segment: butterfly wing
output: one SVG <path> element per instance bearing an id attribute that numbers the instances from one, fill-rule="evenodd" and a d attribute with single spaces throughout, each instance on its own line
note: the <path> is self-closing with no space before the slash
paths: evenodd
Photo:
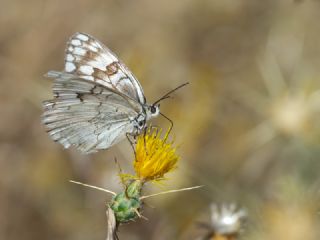
<path id="1" fill-rule="evenodd" d="M 133 131 L 133 125 L 131 121 L 142 111 L 141 105 L 125 95 L 94 81 L 88 81 L 71 74 L 51 71 L 47 75 L 54 79 L 53 91 L 55 98 L 44 102 L 44 112 L 42 120 L 46 127 L 49 134 L 54 140 L 59 142 L 66 148 L 73 146 L 85 153 L 95 152 L 99 149 L 106 149 L 124 138 L 125 134 Z"/>
<path id="2" fill-rule="evenodd" d="M 139 82 L 129 70 L 118 58 L 113 52 L 95 38 L 87 34 L 81 33 L 75 33 L 69 40 L 66 47 L 65 66 L 65 72 L 74 74 L 89 81 L 97 82 L 109 88 L 120 92 L 142 104 L 146 102 L 142 88 Z"/>

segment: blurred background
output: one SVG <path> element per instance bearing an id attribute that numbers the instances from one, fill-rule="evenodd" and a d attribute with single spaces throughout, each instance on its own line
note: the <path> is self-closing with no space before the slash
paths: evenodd
<path id="1" fill-rule="evenodd" d="M 133 240 L 194 239 L 206 233 L 196 225 L 198 221 L 210 223 L 210 203 L 235 202 L 246 209 L 249 216 L 241 239 L 267 240 L 272 239 L 311 240 L 320 238 L 319 204 L 320 170 L 320 65 L 320 27 L 319 22 L 320 0 L 245 0 L 202 0 L 168 1 L 80 0 L 61 1 L 39 0 L 19 1 L 0 0 L 0 171 L 0 240 L 63 239 L 105 239 L 107 226 L 105 211 L 110 195 L 69 183 L 70 179 L 118 191 L 122 191 L 117 174 L 116 157 L 125 172 L 132 173 L 133 154 L 127 140 L 109 150 L 90 155 L 83 155 L 72 149 L 64 150 L 62 146 L 50 139 L 40 121 L 43 100 L 52 98 L 51 81 L 42 76 L 49 70 L 63 70 L 65 43 L 74 32 L 81 31 L 91 34 L 112 49 L 127 65 L 142 83 L 148 102 L 152 102 L 181 83 L 189 81 L 191 85 L 178 91 L 174 99 L 161 103 L 161 111 L 174 121 L 173 135 L 181 158 L 178 169 L 170 174 L 164 186 L 148 186 L 144 194 L 197 185 L 205 185 L 203 189 L 155 197 L 148 200 L 143 213 L 149 220 L 141 220 L 120 227 L 119 238 Z M 160 117 L 152 123 L 167 129 L 169 123 Z"/>

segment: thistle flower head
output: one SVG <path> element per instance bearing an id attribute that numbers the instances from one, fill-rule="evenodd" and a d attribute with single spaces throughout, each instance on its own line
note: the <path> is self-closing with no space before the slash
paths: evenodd
<path id="1" fill-rule="evenodd" d="M 211 204 L 211 228 L 212 226 L 214 232 L 219 234 L 222 235 L 236 235 L 240 232 L 242 223 L 242 221 L 246 216 L 246 212 L 242 209 L 237 209 L 236 205 L 234 204 L 224 204 L 219 207 L 215 204 Z"/>
<path id="2" fill-rule="evenodd" d="M 173 142 L 167 142 L 170 129 L 168 129 L 164 137 L 161 137 L 161 130 L 149 127 L 144 134 L 139 135 L 137 139 L 136 150 L 136 157 L 134 161 L 134 167 L 137 177 L 143 181 L 153 181 L 162 180 L 165 174 L 171 171 L 176 168 L 177 161 L 179 160 L 179 156 L 176 153 L 176 148 L 172 146 Z"/>
<path id="3" fill-rule="evenodd" d="M 141 192 L 142 184 L 140 180 L 134 180 L 126 187 L 125 191 L 122 192 L 114 196 L 110 204 L 109 205 L 111 209 L 114 213 L 116 220 L 119 223 L 123 223 L 131 221 L 135 219 L 140 215 L 138 213 L 141 206 L 140 196 Z"/>

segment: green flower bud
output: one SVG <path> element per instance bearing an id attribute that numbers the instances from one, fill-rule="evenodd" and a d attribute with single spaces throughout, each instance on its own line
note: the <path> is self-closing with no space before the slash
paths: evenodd
<path id="1" fill-rule="evenodd" d="M 110 204 L 110 207 L 113 211 L 115 215 L 116 219 L 118 223 L 124 223 L 133 220 L 138 217 L 138 212 L 141 207 L 140 195 L 141 191 L 142 183 L 140 180 L 133 180 L 127 187 L 125 191 L 118 194 L 113 198 Z"/>

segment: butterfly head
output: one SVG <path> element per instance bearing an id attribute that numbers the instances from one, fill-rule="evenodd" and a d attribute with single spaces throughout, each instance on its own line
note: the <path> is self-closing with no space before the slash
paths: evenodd
<path id="1" fill-rule="evenodd" d="M 147 115 L 150 117 L 148 118 L 153 118 L 159 115 L 160 111 L 160 104 L 155 104 L 148 106 L 147 111 Z"/>
<path id="2" fill-rule="evenodd" d="M 134 128 L 135 134 L 139 134 L 145 129 L 147 125 L 146 126 L 147 121 L 159 115 L 160 113 L 160 108 L 159 110 L 160 105 L 159 104 L 147 105 L 147 104 L 143 106 L 144 110 L 144 113 L 138 115 L 134 120 Z"/>

